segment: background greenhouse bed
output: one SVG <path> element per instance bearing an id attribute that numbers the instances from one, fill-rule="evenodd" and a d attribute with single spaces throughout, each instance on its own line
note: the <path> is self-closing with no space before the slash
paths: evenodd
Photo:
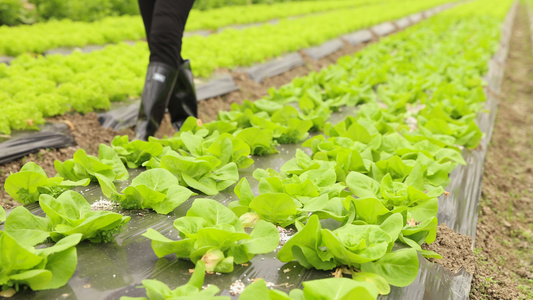
<path id="1" fill-rule="evenodd" d="M 23 55 L 16 59 L 9 68 L 0 64 L 0 82 L 10 88 L 0 95 L 1 102 L 9 103 L 5 109 L 6 114 L 0 120 L 0 130 L 8 135 L 11 129 L 36 129 L 38 125 L 43 123 L 45 117 L 63 114 L 67 111 L 74 110 L 83 113 L 97 109 L 108 109 L 111 101 L 119 101 L 138 96 L 142 87 L 144 62 L 138 58 L 147 56 L 146 44 L 139 44 L 134 47 L 124 44 L 120 46 L 114 46 L 88 54 L 76 53 L 65 57 L 53 56 L 36 59 Z M 324 14 L 320 16 L 297 19 L 273 26 L 265 26 L 235 31 L 227 31 L 204 38 L 197 39 L 184 48 L 183 56 L 191 58 L 194 71 L 197 76 L 209 76 L 215 69 L 250 64 L 294 50 L 310 44 L 318 44 L 339 35 L 396 17 L 404 16 L 410 12 L 448 1 L 436 0 L 430 3 L 412 0 L 419 5 L 407 8 L 397 7 L 398 11 L 392 9 L 373 21 L 354 19 L 353 24 L 343 23 L 342 27 L 334 26 L 337 19 L 345 19 L 352 12 L 341 12 L 335 14 L 342 14 L 332 19 L 333 15 Z M 288 36 L 281 42 L 277 37 L 293 32 L 301 33 L 306 30 L 307 36 L 298 38 Z M 320 24 L 327 21 L 333 26 L 313 29 L 308 26 Z M 232 46 L 241 50 L 234 51 L 224 46 L 226 40 L 232 40 Z M 364 15 L 381 9 L 374 7 L 372 9 L 355 11 Z M 250 40 L 250 36 L 261 37 L 261 51 L 255 41 Z M 29 110 L 26 104 L 31 101 L 33 109 Z M 94 64 L 101 66 L 93 69 Z M 249 54 L 242 55 L 243 51 Z"/>
<path id="2" fill-rule="evenodd" d="M 97 0 L 87 3 L 81 0 L 62 1 L 60 0 L 37 0 L 19 1 L 3 0 L 2 4 L 4 12 L 0 18 L 0 25 L 9 25 L 32 24 L 54 20 L 69 19 L 77 21 L 93 21 L 112 16 L 131 15 L 140 15 L 137 1 L 133 0 L 113 0 L 109 1 L 101 0 Z M 301 0 L 229 0 L 222 1 L 217 0 L 198 0 L 194 2 L 193 9 L 204 11 L 227 6 L 231 6 L 235 7 L 268 4 L 268 5 L 287 2 L 301 2 Z"/>
<path id="3" fill-rule="evenodd" d="M 7 26 L 0 27 L 0 34 L 4 37 L 0 43 L 0 56 L 5 55 L 13 56 L 27 52 L 50 54 L 54 53 L 53 48 L 62 47 L 81 47 L 89 45 L 103 45 L 109 43 L 116 43 L 129 40 L 140 40 L 144 38 L 145 33 L 141 18 L 137 16 L 124 16 L 120 17 L 109 17 L 99 21 L 91 22 L 78 22 L 67 19 L 59 21 L 54 21 L 28 26 L 7 27 Z M 334 1 L 305 1 L 282 3 L 271 5 L 234 6 L 205 11 L 192 10 L 187 23 L 186 34 L 206 34 L 234 26 L 258 25 L 262 22 L 275 21 L 286 18 L 303 17 L 310 14 L 377 4 L 381 0 L 336 0 Z M 90 35 L 81 33 L 90 31 Z"/>
<path id="4" fill-rule="evenodd" d="M 78 47 L 87 47 L 87 52 L 103 48 L 105 44 L 117 43 L 125 41 L 139 41 L 144 38 L 145 33 L 140 18 L 137 16 L 127 17 L 107 18 L 101 21 L 89 23 L 83 22 L 73 22 L 66 20 L 50 22 L 29 26 L 8 27 L 4 26 L 0 27 L 0 33 L 3 37 L 0 46 L 0 61 L 11 61 L 10 57 L 28 52 L 48 55 L 56 53 L 64 54 L 71 52 Z M 273 5 L 258 5 L 223 8 L 204 12 L 193 10 L 188 20 L 185 36 L 197 34 L 204 35 L 229 29 L 241 29 L 253 26 L 276 24 L 281 21 L 285 21 L 325 14 L 337 13 L 341 10 L 351 10 L 355 9 L 364 10 L 374 7 L 381 7 L 385 9 L 389 6 L 395 4 L 394 0 L 336 0 L 334 1 L 312 1 L 293 3 L 280 3 Z M 90 35 L 79 33 L 90 31 Z"/>
<path id="5" fill-rule="evenodd" d="M 155 226 L 157 230 L 165 232 L 165 230 L 169 230 L 168 218 L 163 216 L 154 216 L 150 214 L 142 215 L 142 213 L 139 215 L 133 215 L 134 219 L 130 225 L 127 231 L 117 237 L 118 244 L 122 244 L 125 248 L 124 253 L 128 253 L 126 256 L 129 254 L 128 251 L 134 251 L 128 248 L 136 243 L 140 237 L 137 236 L 137 232 L 135 232 L 131 229 L 135 228 L 136 221 L 139 220 L 138 223 L 143 225 L 139 227 L 144 229 L 146 224 L 142 224 L 146 220 L 152 220 L 158 222 L 160 217 L 165 220 L 165 224 L 159 223 Z M 269 259 L 270 259 L 269 254 L 264 257 L 258 256 L 251 261 L 252 267 L 248 270 L 236 268 L 236 270 L 231 276 L 234 274 L 242 274 L 241 278 L 245 279 L 245 281 L 253 276 L 252 279 L 256 278 L 263 274 L 259 271 L 262 270 L 261 266 L 264 265 L 272 266 L 272 262 L 268 263 Z M 280 267 L 274 279 L 276 283 L 282 284 L 284 277 L 288 277 L 287 280 L 291 279 L 290 276 L 292 274 L 296 275 L 298 274 L 303 275 L 300 273 L 290 273 L 295 270 L 291 269 L 290 265 L 295 263 L 290 263 L 289 265 Z M 108 269 L 107 272 L 115 278 L 119 277 L 120 281 L 129 282 L 132 277 L 138 281 L 134 276 L 123 276 L 120 279 L 120 274 L 124 274 L 123 269 L 115 269 L 118 271 L 122 271 L 118 274 L 111 274 Z M 96 286 L 95 289 L 99 290 L 106 287 L 101 286 L 97 279 L 94 283 L 85 283 L 83 286 L 84 289 L 88 289 L 90 290 L 92 286 Z M 267 162 L 266 166 L 271 167 L 277 163 L 267 160 L 270 159 L 274 159 L 281 163 L 287 160 L 282 158 L 272 156 L 265 158 Z M 158 269 L 158 265 L 157 263 L 154 271 L 150 268 L 149 275 L 162 274 L 158 272 L 165 272 L 169 271 L 165 266 L 161 266 L 161 269 Z M 95 192 L 90 190 L 84 191 L 84 195 L 88 198 L 98 198 L 98 188 Z M 224 203 L 230 200 L 231 196 L 224 197 L 223 193 L 218 195 L 214 197 L 214 198 Z M 288 152 L 288 146 L 280 146 L 281 153 Z M 184 261 L 171 260 L 171 264 L 184 264 Z M 178 215 L 185 213 L 181 210 L 185 207 L 180 207 L 175 213 Z M 101 245 L 97 247 L 102 249 L 112 246 L 114 244 L 110 244 L 106 245 Z M 305 275 L 297 277 L 306 277 L 307 280 L 313 278 L 313 275 Z M 261 165 L 261 159 L 256 159 L 256 167 Z M 81 245 L 80 250 L 80 256 L 84 254 L 83 249 L 84 245 Z M 81 273 L 83 269 L 81 262 L 77 273 Z M 113 253 L 106 253 L 111 258 L 115 257 Z M 188 272 L 184 272 L 176 276 L 183 276 L 184 273 L 187 277 Z M 130 289 L 121 291 L 124 293 L 130 293 Z M 315 275 L 317 274 L 321 277 L 326 274 L 320 273 L 314 273 Z M 244 175 L 250 177 L 250 174 L 246 172 L 243 172 Z M 266 275 L 261 278 L 269 279 L 269 275 Z M 217 279 L 215 274 L 215 279 L 213 279 L 216 283 Z M 140 246 L 139 249 L 143 249 L 143 246 Z M 153 255 L 151 255 L 151 259 L 153 260 Z M 90 260 L 94 263 L 94 259 Z M 282 271 L 284 275 L 280 275 Z M 398 292 L 399 294 L 404 293 L 402 292 Z M 296 266 L 293 266 L 292 268 L 296 268 Z M 228 276 L 224 276 L 220 278 L 227 277 Z M 145 272 L 144 275 L 148 275 Z M 76 282 L 76 279 L 73 280 Z M 129 239 L 133 239 L 133 241 Z M 390 295 L 394 295 L 394 293 Z"/>
<path id="6" fill-rule="evenodd" d="M 40 133 L 30 134 L 23 132 L 16 132 L 10 140 L 0 146 L 4 155 L 0 157 L 0 161 L 6 162 L 31 152 L 36 152 L 39 148 L 60 147 L 70 146 L 73 142 L 68 133 L 68 126 L 61 124 L 46 125 Z M 129 106 L 129 101 L 125 103 L 113 103 L 114 111 L 99 114 L 100 123 L 106 128 L 111 127 L 115 130 L 134 124 L 136 117 L 136 104 Z M 297 60 L 290 58 L 286 61 L 277 59 L 250 68 L 247 72 L 255 81 L 262 81 L 267 77 L 274 76 L 304 63 L 299 54 L 295 53 L 288 56 L 298 56 Z M 224 94 L 239 89 L 229 75 L 212 80 L 208 83 L 197 86 L 198 99 L 202 100 Z M 322 45 L 304 50 L 305 54 L 309 55 L 316 60 L 337 50 L 342 43 L 339 39 L 328 41 Z M 419 13 L 395 21 L 395 26 L 401 29 L 413 23 L 420 21 L 423 17 L 429 17 L 454 5 L 454 4 L 441 6 Z M 373 38 L 370 30 L 363 30 L 340 37 L 355 46 L 368 41 Z M 371 28 L 379 36 L 390 34 L 394 27 L 393 23 L 386 22 Z M 27 141 L 17 140 L 24 136 Z M 12 144 L 18 144 L 13 148 Z M 27 149 L 22 148 L 27 145 Z"/>
<path id="7" fill-rule="evenodd" d="M 14 132 L 13 137 L 0 145 L 3 153 L 0 157 L 0 161 L 6 162 L 41 149 L 52 147 L 63 147 L 71 145 L 73 142 L 68 133 L 68 126 L 61 124 L 55 124 L 50 127 L 48 123 L 41 131 L 34 134 L 25 132 Z M 368 30 L 361 30 L 354 33 L 345 35 L 338 39 L 329 41 L 319 46 L 313 47 L 300 51 L 317 60 L 336 51 L 341 47 L 347 48 L 342 43 L 348 43 L 354 45 L 359 45 L 373 39 L 373 35 L 382 36 L 390 34 L 396 27 L 402 29 L 421 20 L 423 16 L 427 18 L 441 11 L 451 7 L 455 4 L 446 4 L 397 20 L 393 23 L 387 22 L 377 25 Z M 283 59 L 274 59 L 265 63 L 254 66 L 245 70 L 251 78 L 259 82 L 264 81 L 265 78 L 275 76 L 306 63 L 298 52 L 283 56 Z M 110 127 L 116 130 L 133 125 L 136 119 L 137 102 L 127 101 L 123 102 L 112 102 L 111 111 L 99 114 L 100 123 L 106 128 Z M 201 83 L 196 86 L 198 99 L 202 100 L 226 94 L 239 89 L 230 74 L 223 76 L 217 76 L 206 83 Z"/>
<path id="8" fill-rule="evenodd" d="M 362 45 L 378 38 L 382 38 L 396 31 L 402 30 L 409 26 L 414 25 L 425 18 L 429 18 L 438 13 L 454 6 L 457 3 L 451 3 L 432 8 L 428 10 L 410 15 L 390 22 L 384 22 L 367 29 L 359 30 L 328 41 L 320 45 L 308 48 L 260 63 L 248 68 L 238 68 L 226 75 L 216 75 L 207 82 L 203 82 L 196 86 L 197 90 L 197 97 L 199 101 L 215 97 L 224 95 L 239 89 L 232 77 L 239 76 L 235 73 L 245 72 L 253 81 L 260 83 L 269 78 L 282 74 L 307 63 L 302 55 L 309 56 L 312 60 L 317 61 L 347 47 L 345 43 L 355 46 Z M 130 104 L 131 100 L 126 102 L 114 102 L 110 111 L 99 114 L 99 120 L 103 127 L 118 130 L 135 125 L 138 103 Z M 197 79 L 198 82 L 202 81 Z"/>

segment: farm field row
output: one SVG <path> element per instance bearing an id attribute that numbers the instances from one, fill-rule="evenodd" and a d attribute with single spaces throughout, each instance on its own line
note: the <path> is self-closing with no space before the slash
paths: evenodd
<path id="1" fill-rule="evenodd" d="M 68 56 L 54 55 L 33 57 L 29 55 L 21 55 L 8 66 L 0 64 L 0 86 L 6 87 L 0 92 L 0 103 L 4 108 L 4 114 L 0 118 L 0 133 L 9 134 L 12 129 L 36 129 L 38 125 L 43 124 L 45 117 L 60 115 L 72 110 L 84 113 L 96 109 L 108 109 L 111 101 L 121 101 L 131 97 L 138 97 L 142 90 L 148 53 L 146 43 L 142 42 L 133 46 L 122 44 L 109 46 L 102 50 L 89 53 L 76 52 Z M 239 30 L 227 30 L 207 37 L 195 36 L 184 38 L 183 57 L 191 59 L 195 76 L 208 77 L 218 68 L 232 68 L 238 66 L 245 66 L 292 51 L 319 44 L 329 39 L 386 21 L 396 19 L 450 1 L 446 0 L 410 0 L 399 4 L 368 6 L 357 9 L 338 11 L 292 20 L 284 20 L 275 25 L 267 25 Z"/>
<path id="2" fill-rule="evenodd" d="M 417 252 L 427 257 L 439 258 L 439 254 L 421 249 L 421 245 L 435 241 L 439 197 L 449 182 L 449 174 L 459 164 L 464 164 L 460 149 L 477 147 L 482 135 L 474 120 L 485 102 L 482 77 L 487 71 L 487 63 L 498 47 L 501 24 L 512 0 L 477 0 L 457 7 L 417 26 L 382 40 L 324 70 L 298 79 L 258 101 L 234 105 L 230 112 L 221 112 L 217 121 L 200 125 L 191 117 L 175 137 L 129 142 L 126 137 L 116 137 L 111 146 L 102 145 L 99 157 L 92 157 L 79 150 L 71 160 L 54 164 L 60 177 L 49 178 L 36 164 L 28 164 L 6 181 L 5 187 L 12 197 L 24 203 L 38 202 L 47 217 L 35 217 L 24 207 L 15 208 L 7 218 L 1 237 L 14 246 L 0 248 L 7 257 L 24 246 L 33 246 L 49 238 L 59 242 L 50 250 L 34 250 L 33 265 L 10 266 L 5 285 L 25 284 L 36 290 L 66 283 L 75 270 L 60 267 L 56 259 L 50 259 L 55 265 L 39 264 L 39 257 L 60 254 L 72 258 L 74 245 L 85 238 L 94 242 L 111 239 L 130 219 L 111 212 L 91 213 L 82 195 L 68 190 L 71 186 L 99 183 L 104 195 L 126 209 L 152 209 L 160 214 L 170 213 L 182 205 L 191 205 L 185 216 L 169 220 L 179 232 L 180 240 L 172 240 L 152 228 L 142 234 L 149 239 L 138 243 L 150 243 L 158 258 L 173 254 L 197 264 L 197 272 L 190 284 L 176 291 L 174 295 L 214 296 L 220 289 L 214 286 L 202 291 L 204 269 L 212 272 L 231 273 L 235 264 L 256 263 L 256 258 L 278 247 L 279 237 L 275 225 L 296 228 L 298 232 L 276 252 L 280 262 L 296 261 L 306 269 L 333 270 L 343 266 L 356 280 L 329 279 L 304 283 L 304 290 L 294 289 L 288 294 L 273 290 L 268 291 L 271 299 L 311 299 L 321 296 L 331 300 L 331 289 L 339 288 L 341 294 L 372 300 L 390 291 L 390 285 L 401 287 L 409 285 L 419 273 Z M 253 165 L 253 156 L 276 154 L 275 144 L 303 142 L 307 152 L 300 150 L 279 169 L 254 169 L 252 182 L 240 178 L 240 171 Z M 345 106 L 358 106 L 355 114 L 336 124 L 326 122 L 332 113 Z M 225 206 L 215 200 L 199 198 L 218 194 L 234 185 L 234 201 Z M 151 294 L 173 295 L 169 289 L 154 281 L 144 281 Z M 260 280 L 241 297 L 248 300 L 265 292 L 266 284 Z M 120 183 L 129 178 L 128 169 L 146 167 L 127 187 Z M 51 280 L 35 282 L 37 277 L 49 272 Z M 322 133 L 308 139 L 310 130 Z M 30 230 L 33 224 L 39 224 L 40 232 Z M 194 191 L 202 196 L 188 199 Z M 403 244 L 403 249 L 392 248 L 396 244 Z M 324 228 L 319 219 L 330 224 Z M 254 227 L 251 232 L 243 227 Z"/>
<path id="3" fill-rule="evenodd" d="M 82 47 L 88 45 L 102 45 L 130 40 L 139 40 L 145 37 L 141 16 L 121 16 L 119 17 L 109 17 L 93 22 L 75 22 L 67 19 L 17 27 L 0 26 L 0 56 L 4 55 L 15 56 L 28 52 L 41 54 L 50 49 L 61 47 Z M 367 5 L 384 4 L 392 0 L 335 0 L 331 1 L 310 1 L 279 3 L 272 5 L 261 4 L 245 6 L 234 6 L 204 11 L 192 10 L 187 23 L 186 31 L 208 30 L 215 30 L 230 25 L 248 24 L 332 10 L 352 8 Z"/>

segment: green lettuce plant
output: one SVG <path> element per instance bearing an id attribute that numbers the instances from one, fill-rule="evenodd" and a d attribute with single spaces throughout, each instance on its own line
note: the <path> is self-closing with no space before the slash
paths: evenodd
<path id="1" fill-rule="evenodd" d="M 49 195 L 57 197 L 58 196 L 65 191 L 77 186 L 86 186 L 90 183 L 90 179 L 87 178 L 81 179 L 76 178 L 76 181 L 65 180 L 63 177 L 49 177 L 41 167 L 32 162 L 27 162 L 18 173 L 13 173 L 6 179 L 4 187 L 7 193 L 15 200 L 23 204 L 27 204 L 37 202 L 41 194 Z"/>
<path id="2" fill-rule="evenodd" d="M 1 206 L 0 207 L 0 222 L 4 222 L 6 219 L 6 213 L 5 209 Z"/>
<path id="3" fill-rule="evenodd" d="M 181 186 L 178 179 L 166 169 L 157 168 L 145 171 L 133 179 L 130 185 L 118 193 L 114 184 L 105 177 L 99 178 L 104 194 L 120 204 L 120 206 L 126 209 L 152 209 L 156 212 L 162 214 L 168 214 L 190 198 L 194 193 L 185 187 Z"/>
<path id="4" fill-rule="evenodd" d="M 156 157 L 160 156 L 163 152 L 163 146 L 158 143 L 136 140 L 130 142 L 128 136 L 117 136 L 112 141 L 111 145 L 118 155 L 122 161 L 127 167 L 132 169 L 137 168 L 143 165 L 143 163 L 148 162 L 152 157 Z"/>
<path id="5" fill-rule="evenodd" d="M 74 234 L 63 239 L 52 246 L 45 248 L 36 248 L 25 245 L 19 243 L 17 238 L 4 231 L 0 231 L 0 285 L 3 291 L 11 287 L 17 291 L 26 286 L 35 291 L 40 290 L 55 289 L 65 285 L 75 272 L 77 263 L 77 254 L 75 246 L 81 241 L 82 234 Z"/>
<path id="6" fill-rule="evenodd" d="M 289 294 L 278 290 L 269 288 L 263 279 L 257 280 L 246 288 L 239 298 L 241 300 L 250 300 L 259 298 L 271 300 L 300 300 L 323 299 L 333 300 L 350 299 L 356 299 L 369 300 L 376 299 L 380 293 L 376 286 L 369 282 L 353 280 L 346 278 L 329 278 L 325 279 L 313 280 L 303 282 L 303 289 L 292 289 Z"/>
<path id="7" fill-rule="evenodd" d="M 6 220 L 4 227 L 6 232 L 13 236 L 16 236 L 18 242 L 23 245 L 32 246 L 36 245 L 48 239 L 57 242 L 69 236 L 77 234 L 81 234 L 81 240 L 88 240 L 95 243 L 113 241 L 114 235 L 122 230 L 125 225 L 129 222 L 130 217 L 125 217 L 120 214 L 108 211 L 91 211 L 91 206 L 79 193 L 72 191 L 66 191 L 56 198 L 49 195 L 41 195 L 39 204 L 46 216 L 40 217 L 32 214 L 29 210 L 24 207 L 17 207 L 11 211 Z"/>
<path id="8" fill-rule="evenodd" d="M 101 144 L 99 148 L 99 158 L 88 154 L 82 149 L 77 150 L 72 159 L 61 162 L 57 160 L 54 162 L 54 166 L 59 175 L 71 180 L 83 180 L 88 178 L 93 182 L 97 182 L 97 175 L 104 176 L 111 180 L 125 180 L 129 178 L 129 174 L 115 150 L 107 145 Z"/>
<path id="9" fill-rule="evenodd" d="M 173 253 L 179 258 L 188 258 L 194 263 L 201 261 L 205 262 L 207 271 L 226 273 L 233 272 L 233 263 L 240 264 L 247 262 L 257 254 L 271 252 L 279 245 L 279 233 L 275 226 L 265 221 L 260 220 L 255 225 L 254 229 L 249 233 L 244 230 L 242 222 L 231 210 L 214 200 L 199 198 L 194 201 L 186 216 L 176 219 L 174 226 L 179 232 L 180 240 L 171 240 L 160 233 L 150 228 L 142 235 L 152 240 L 152 248 L 159 258 Z"/>
<path id="10" fill-rule="evenodd" d="M 390 284 L 397 286 L 406 286 L 413 282 L 418 273 L 418 259 L 416 249 L 403 249 L 392 251 L 395 242 L 402 231 L 403 226 L 403 217 L 399 214 L 393 214 L 380 225 L 359 225 L 347 224 L 335 230 L 322 229 L 317 216 L 311 216 L 306 225 L 297 222 L 299 229 L 298 233 L 288 240 L 278 253 L 278 258 L 283 262 L 288 262 L 295 259 L 303 266 L 307 268 L 314 268 L 322 270 L 329 270 L 341 266 L 348 266 L 366 273 L 372 273 L 383 278 Z"/>
<path id="11" fill-rule="evenodd" d="M 240 170 L 249 167 L 254 161 L 250 158 L 251 152 L 250 146 L 242 140 L 237 138 L 228 132 L 236 130 L 233 126 L 232 129 L 227 129 L 211 126 L 212 123 L 205 124 L 203 127 L 210 127 L 210 129 L 205 129 L 195 124 L 194 128 L 184 128 L 188 122 L 186 122 L 180 131 L 173 137 L 161 139 L 150 138 L 150 142 L 156 142 L 177 152 L 183 156 L 199 157 L 206 156 L 212 156 L 220 160 L 220 165 L 223 166 L 231 162 L 235 163 Z M 144 164 L 147 168 L 160 167 L 161 155 L 160 157 L 153 157 L 149 162 Z M 162 156 L 170 152 L 164 149 Z M 191 116 L 188 120 L 195 120 Z"/>
<path id="12" fill-rule="evenodd" d="M 143 280 L 142 284 L 146 291 L 147 297 L 130 297 L 124 296 L 119 299 L 124 300 L 137 300 L 160 299 L 177 299 L 175 300 L 184 299 L 221 300 L 228 300 L 231 298 L 227 296 L 214 296 L 221 290 L 215 285 L 208 285 L 205 289 L 203 285 L 206 271 L 206 264 L 202 261 L 198 261 L 191 277 L 187 283 L 176 288 L 177 289 L 172 290 L 165 284 L 157 280 L 151 279 Z"/>
<path id="13" fill-rule="evenodd" d="M 225 189 L 238 181 L 239 178 L 237 165 L 232 161 L 222 166 L 220 160 L 213 156 L 205 156 L 197 157 L 183 156 L 173 152 L 169 152 L 161 158 L 161 167 L 167 170 L 179 179 L 180 184 L 200 191 L 207 195 L 214 195 Z"/>

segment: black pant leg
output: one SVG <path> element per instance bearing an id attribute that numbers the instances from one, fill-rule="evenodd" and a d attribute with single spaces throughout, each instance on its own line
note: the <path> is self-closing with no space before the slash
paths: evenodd
<path id="1" fill-rule="evenodd" d="M 153 17 L 156 0 L 138 0 L 140 11 L 142 17 L 148 43 L 150 43 L 150 35 Z"/>
<path id="2" fill-rule="evenodd" d="M 151 53 L 150 58 L 150 62 L 161 62 L 177 68 L 182 62 L 181 53 L 183 33 L 188 16 L 194 2 L 194 0 L 156 0 L 155 3 L 152 21 L 148 40 Z"/>

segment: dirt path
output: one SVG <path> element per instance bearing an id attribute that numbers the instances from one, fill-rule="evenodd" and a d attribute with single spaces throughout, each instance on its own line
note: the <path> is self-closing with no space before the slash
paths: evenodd
<path id="1" fill-rule="evenodd" d="M 533 158 L 531 154 L 533 149 L 533 59 L 530 36 L 529 23 L 526 8 L 523 4 L 518 10 L 511 39 L 509 57 L 507 62 L 494 132 L 488 151 L 483 179 L 482 195 L 475 247 L 476 267 L 470 299 L 533 299 Z"/>

